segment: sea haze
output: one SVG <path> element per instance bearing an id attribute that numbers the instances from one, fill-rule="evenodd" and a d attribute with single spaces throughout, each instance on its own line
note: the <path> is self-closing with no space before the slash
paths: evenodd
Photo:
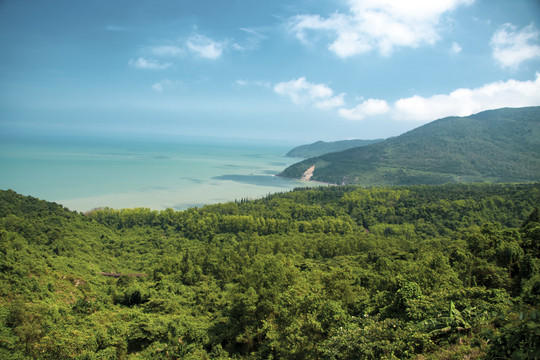
<path id="1" fill-rule="evenodd" d="M 159 209 L 172 208 L 178 210 L 209 204 L 231 201 L 244 198 L 258 198 L 270 193 L 287 191 L 308 183 L 280 178 L 273 176 L 298 160 L 284 156 L 292 146 L 216 139 L 169 138 L 165 140 L 96 138 L 40 137 L 29 138 L 11 137 L 2 139 L 0 145 L 1 189 L 12 189 L 20 193 L 59 203 L 73 210 L 86 211 L 99 207 L 123 208 L 144 207 Z"/>

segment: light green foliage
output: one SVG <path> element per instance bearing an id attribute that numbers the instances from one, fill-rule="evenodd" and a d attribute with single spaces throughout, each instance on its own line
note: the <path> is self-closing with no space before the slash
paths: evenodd
<path id="1" fill-rule="evenodd" d="M 215 205 L 180 212 L 143 209 L 100 209 L 85 215 L 74 213 L 57 205 L 7 191 L 0 191 L 0 358 L 23 359 L 381 359 L 492 358 L 533 358 L 537 355 L 540 288 L 540 220 L 538 214 L 540 191 L 538 184 L 494 185 L 417 186 L 367 189 L 351 186 L 302 189 L 257 200 Z M 121 277 L 106 277 L 100 273 L 119 273 Z"/>

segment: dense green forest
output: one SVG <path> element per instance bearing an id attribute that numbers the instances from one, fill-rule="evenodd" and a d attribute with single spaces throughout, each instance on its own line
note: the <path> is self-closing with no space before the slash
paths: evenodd
<path id="1" fill-rule="evenodd" d="M 469 359 L 540 359 L 540 184 L 452 184 L 440 186 L 411 186 L 380 188 L 348 186 L 299 189 L 253 201 L 239 201 L 176 212 L 172 210 L 127 209 L 123 210 L 102 209 L 83 214 L 67 210 L 60 205 L 20 195 L 10 190 L 0 192 L 0 358 L 5 359 Z"/>
<path id="2" fill-rule="evenodd" d="M 311 144 L 298 146 L 289 151 L 286 156 L 292 157 L 309 158 L 318 156 L 333 152 L 343 151 L 352 148 L 357 147 L 364 146 L 376 143 L 385 140 L 383 139 L 365 140 L 356 139 L 352 140 L 345 140 L 329 142 L 319 141 Z"/>
<path id="3" fill-rule="evenodd" d="M 465 117 L 449 117 L 432 122 L 401 135 L 378 143 L 308 159 L 290 166 L 280 176 L 299 179 L 307 169 L 315 165 L 312 180 L 336 184 L 385 185 L 440 184 L 451 182 L 540 182 L 540 107 L 515 108 L 509 108 L 487 111 Z"/>

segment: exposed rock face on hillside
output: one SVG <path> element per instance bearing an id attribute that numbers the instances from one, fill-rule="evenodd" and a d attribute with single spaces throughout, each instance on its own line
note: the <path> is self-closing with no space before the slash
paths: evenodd
<path id="1" fill-rule="evenodd" d="M 307 169 L 303 174 L 300 180 L 309 181 L 313 175 L 315 169 L 315 165 L 313 165 Z"/>

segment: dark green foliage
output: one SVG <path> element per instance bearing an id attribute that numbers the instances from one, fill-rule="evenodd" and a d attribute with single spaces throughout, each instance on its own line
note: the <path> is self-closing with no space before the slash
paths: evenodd
<path id="1" fill-rule="evenodd" d="M 102 209 L 83 215 L 46 202 L 7 191 L 0 191 L 0 358 L 83 359 L 450 359 L 455 358 L 488 359 L 496 357 L 521 359 L 538 357 L 538 318 L 540 298 L 539 220 L 540 188 L 539 184 L 491 185 L 442 185 L 366 189 L 355 186 L 308 188 L 255 200 L 215 205 L 181 212 L 143 209 Z M 100 273 L 121 273 L 121 277 L 106 277 Z M 146 274 L 137 278 L 128 274 Z"/>
<path id="2" fill-rule="evenodd" d="M 292 157 L 307 158 L 315 157 L 329 153 L 341 151 L 356 147 L 364 146 L 376 143 L 385 140 L 383 139 L 377 139 L 373 140 L 346 140 L 330 142 L 318 141 L 312 144 L 307 145 L 303 145 L 296 147 L 288 152 L 286 156 Z"/>
<path id="3" fill-rule="evenodd" d="M 504 324 L 500 329 L 499 333 L 493 340 L 493 345 L 490 347 L 489 354 L 492 358 L 509 358 L 513 360 L 540 359 L 540 311 L 537 309 L 527 309 L 519 312 L 513 312 L 499 316 L 499 320 Z"/>
<path id="4" fill-rule="evenodd" d="M 315 169 L 312 180 L 338 184 L 387 185 L 438 184 L 454 182 L 524 182 L 540 180 L 540 106 L 527 108 L 491 110 L 466 117 L 453 117 L 437 120 L 401 135 L 378 143 L 311 158 L 290 166 L 281 175 L 292 178 L 300 178 L 307 169 L 315 164 Z"/>

